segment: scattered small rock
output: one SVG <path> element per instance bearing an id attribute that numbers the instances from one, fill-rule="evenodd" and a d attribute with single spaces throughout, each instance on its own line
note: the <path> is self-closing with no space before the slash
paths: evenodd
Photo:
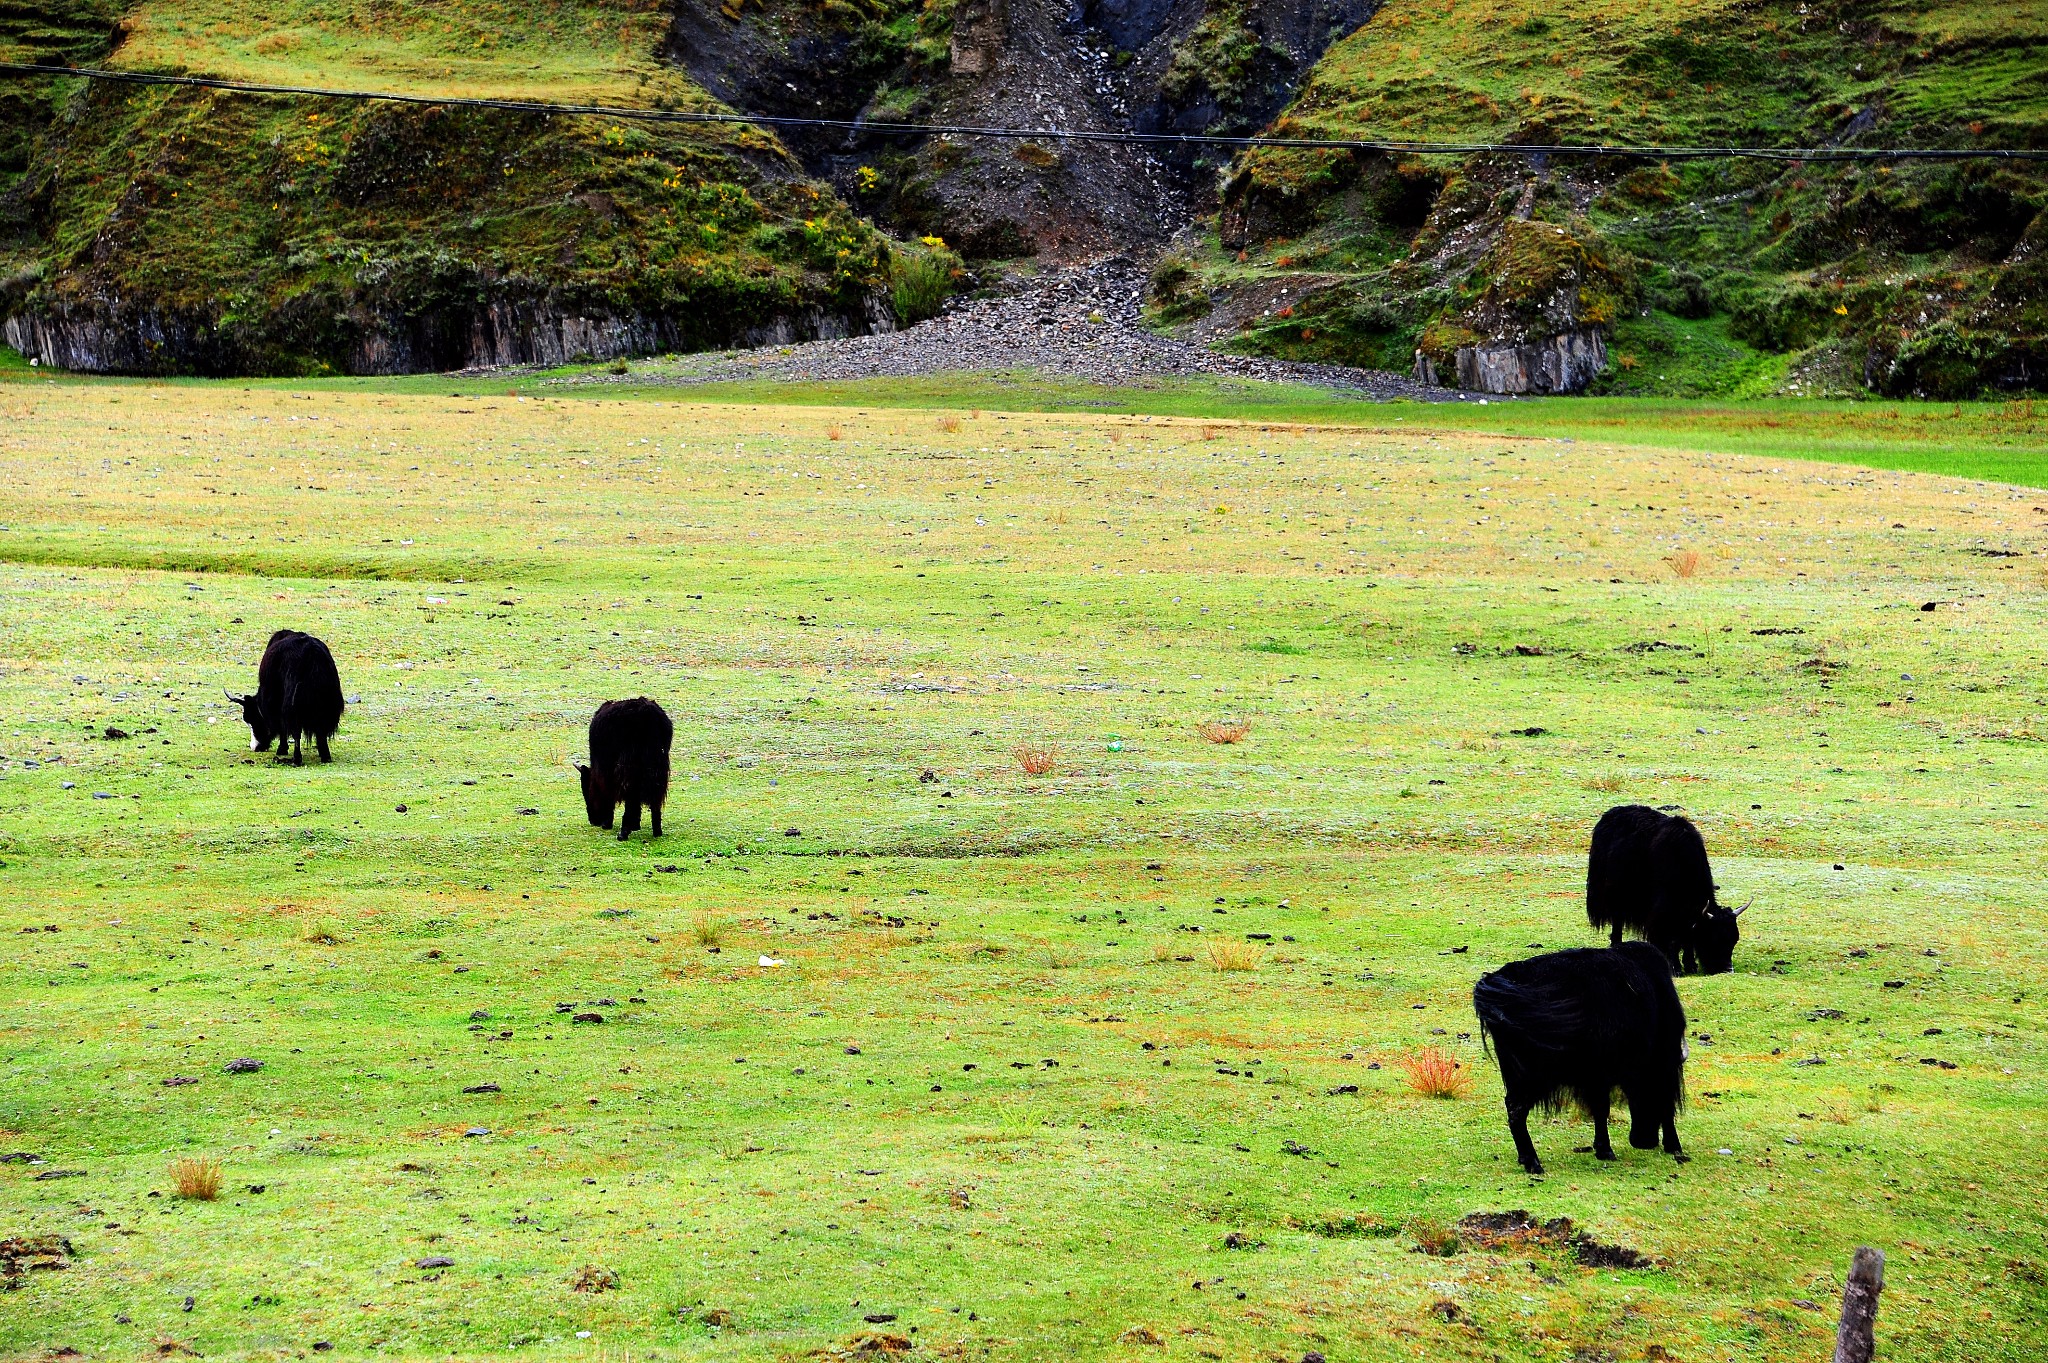
<path id="1" fill-rule="evenodd" d="M 502 1092 L 501 1086 L 495 1082 L 485 1082 L 463 1088 L 462 1093 L 467 1094 L 494 1094 Z"/>
<path id="2" fill-rule="evenodd" d="M 222 1067 L 224 1073 L 235 1074 L 253 1073 L 260 1071 L 264 1068 L 264 1062 L 253 1058 L 243 1057 L 230 1060 Z"/>
<path id="3" fill-rule="evenodd" d="M 606 1020 L 602 1014 L 594 1011 L 574 1013 L 571 1019 L 572 1024 L 602 1024 Z"/>
<path id="4" fill-rule="evenodd" d="M 178 1087 L 196 1084 L 200 1081 L 195 1077 L 174 1075 L 161 1080 L 162 1087 Z"/>
<path id="5" fill-rule="evenodd" d="M 451 1257 L 435 1255 L 422 1258 L 416 1261 L 414 1267 L 425 1270 L 452 1267 L 454 1262 Z"/>

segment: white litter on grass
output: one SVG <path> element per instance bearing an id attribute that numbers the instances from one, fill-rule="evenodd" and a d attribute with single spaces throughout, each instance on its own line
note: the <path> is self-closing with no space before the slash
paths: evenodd
<path id="1" fill-rule="evenodd" d="M 784 965 L 785 961 L 768 956 L 764 954 L 759 957 L 759 965 L 762 967 L 779 967 Z"/>
<path id="2" fill-rule="evenodd" d="M 1732 1149 L 1726 1148 L 1717 1148 L 1717 1154 L 1725 1156 L 1732 1155 L 1733 1153 Z"/>
<path id="3" fill-rule="evenodd" d="M 446 598 L 431 596 L 425 598 L 426 604 L 447 604 Z"/>

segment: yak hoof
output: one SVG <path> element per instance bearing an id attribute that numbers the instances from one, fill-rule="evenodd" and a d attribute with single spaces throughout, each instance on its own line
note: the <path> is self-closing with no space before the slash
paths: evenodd
<path id="1" fill-rule="evenodd" d="M 1611 1147 L 1595 1151 L 1596 1158 L 1602 1161 L 1615 1161 L 1618 1157 Z"/>
<path id="2" fill-rule="evenodd" d="M 1544 1175 L 1545 1170 L 1540 1158 L 1528 1161 L 1523 1161 L 1522 1166 L 1527 1174 L 1533 1177 L 1540 1177 Z"/>

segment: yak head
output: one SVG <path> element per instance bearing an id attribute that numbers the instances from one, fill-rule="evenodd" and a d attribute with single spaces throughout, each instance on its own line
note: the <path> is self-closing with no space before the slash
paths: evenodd
<path id="1" fill-rule="evenodd" d="M 268 720 L 259 704 L 257 695 L 236 696 L 231 693 L 224 693 L 231 702 L 241 705 L 243 718 L 252 731 L 250 746 L 252 752 L 266 751 L 278 734 Z"/>
<path id="2" fill-rule="evenodd" d="M 577 764 L 582 794 L 585 802 L 588 819 L 592 826 L 606 828 L 612 825 L 614 802 L 604 788 L 603 783 L 588 765 Z"/>
<path id="3" fill-rule="evenodd" d="M 1732 968 L 1732 954 L 1740 939 L 1738 918 L 1749 906 L 1748 902 L 1733 911 L 1715 903 L 1710 905 L 1700 919 L 1694 933 L 1693 947 L 1700 974 L 1728 973 Z"/>

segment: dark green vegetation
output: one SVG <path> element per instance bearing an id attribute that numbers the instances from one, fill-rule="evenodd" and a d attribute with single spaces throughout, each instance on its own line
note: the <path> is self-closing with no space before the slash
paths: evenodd
<path id="1" fill-rule="evenodd" d="M 1418 348 L 1448 374 L 1458 348 L 1534 344 L 1579 330 L 1606 332 L 1610 361 L 1596 391 L 1706 396 L 1866 392 L 1951 398 L 2048 386 L 2048 170 L 2019 164 L 1783 165 L 1724 161 L 1660 164 L 1356 156 L 1264 150 L 1240 159 L 1226 187 L 1219 248 L 1180 265 L 1200 277 L 1163 280 L 1161 315 L 1169 321 L 1217 308 L 1238 345 L 1254 352 L 1406 368 Z M 1326 57 L 1278 129 L 1300 135 L 1406 139 L 1796 146 L 2048 146 L 2048 11 L 2035 0 L 1997 7 L 1950 0 L 1893 0 L 1879 4 L 1641 0 L 1554 10 L 1508 0 L 1396 0 Z"/>
<path id="2" fill-rule="evenodd" d="M 0 1164 L 0 1236 L 65 1236 L 69 1267 L 24 1273 L 0 1314 L 6 1356 L 419 1357 L 794 1359 L 860 1351 L 946 1359 L 1689 1359 L 1825 1357 L 1841 1272 L 1858 1242 L 1891 1253 L 1879 1337 L 1888 1356 L 1952 1363 L 2031 1361 L 2048 1259 L 2042 1095 L 2044 608 L 2039 492 L 1790 460 L 1427 429 L 1316 430 L 1096 415 L 724 406 L 317 385 L 10 381 L 0 384 L 0 928 L 0 1150 L 44 1161 Z M 1756 894 L 1734 975 L 1682 982 L 1693 1034 L 1685 1165 L 1632 1151 L 1599 1165 L 1573 1119 L 1539 1124 L 1548 1179 L 1518 1173 L 1466 999 L 1477 971 L 1543 945 L 1591 943 L 1580 902 L 1585 832 L 1601 808 L 1629 799 L 1682 806 L 1701 822 L 1730 896 Z M 584 825 L 569 761 L 597 697 L 658 695 L 679 721 L 669 837 L 621 845 Z M 353 698 L 329 768 L 252 759 L 222 688 L 246 688 L 264 635 L 290 622 L 333 643 Z M 1443 1233 L 1465 1214 L 1519 1207 L 1642 1252 L 1649 1267 L 1591 1268 L 1559 1242 L 1496 1245 Z M 1475 1091 L 1453 1102 L 1409 1094 L 1398 1061 L 1431 1044 L 1464 1062 Z M 218 1201 L 174 1197 L 171 1162 L 220 1160 Z M 1243 743 L 1205 744 L 1198 723 L 1241 717 Z M 1053 747 L 1052 774 L 1018 771 L 1021 743 Z"/>

